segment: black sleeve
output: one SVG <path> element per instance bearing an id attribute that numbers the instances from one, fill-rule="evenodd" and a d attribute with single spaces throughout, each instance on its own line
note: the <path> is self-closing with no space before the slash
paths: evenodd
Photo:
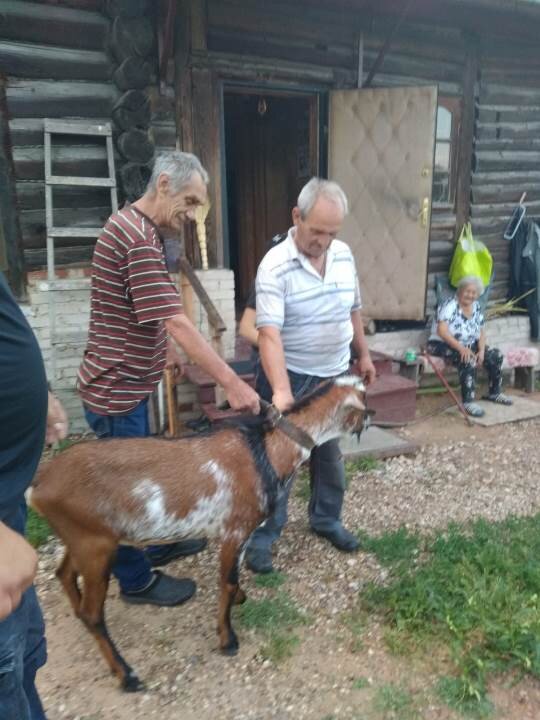
<path id="1" fill-rule="evenodd" d="M 253 283 L 251 287 L 250 291 L 246 300 L 245 307 L 251 309 L 256 310 L 256 296 L 255 283 Z"/>

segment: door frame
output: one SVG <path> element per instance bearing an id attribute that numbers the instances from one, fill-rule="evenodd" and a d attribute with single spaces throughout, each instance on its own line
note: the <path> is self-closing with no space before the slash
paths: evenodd
<path id="1" fill-rule="evenodd" d="M 326 163 L 324 152 L 325 135 L 324 130 L 325 124 L 324 109 L 327 104 L 324 97 L 329 91 L 310 88 L 287 88 L 277 84 L 256 84 L 239 81 L 232 81 L 224 78 L 219 80 L 220 146 L 221 163 L 220 161 L 221 213 L 223 241 L 222 243 L 223 253 L 221 260 L 222 267 L 230 268 L 230 245 L 228 207 L 227 168 L 225 133 L 225 94 L 250 95 L 259 95 L 269 97 L 275 97 L 308 98 L 310 102 L 310 127 L 309 131 L 310 161 L 311 166 L 317 168 L 317 174 L 321 175 Z"/>

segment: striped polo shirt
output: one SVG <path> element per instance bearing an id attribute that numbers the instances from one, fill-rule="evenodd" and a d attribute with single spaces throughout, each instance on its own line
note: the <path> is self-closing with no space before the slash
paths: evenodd
<path id="1" fill-rule="evenodd" d="M 180 298 L 166 268 L 161 237 L 157 228 L 149 218 L 131 206 L 110 217 L 97 241 L 94 251 L 89 332 L 87 345 L 78 375 L 78 389 L 84 404 L 95 413 L 103 415 L 115 415 L 129 412 L 151 393 L 161 378 L 166 360 L 167 338 L 163 321 L 182 312 Z"/>
<path id="2" fill-rule="evenodd" d="M 299 251 L 294 240 L 295 228 L 291 228 L 286 239 L 267 253 L 262 260 L 257 273 L 256 284 L 256 327 L 273 326 L 280 330 L 287 368 L 294 372 L 321 377 L 331 377 L 348 370 L 350 358 L 350 345 L 354 335 L 350 312 L 361 309 L 361 297 L 354 258 L 348 246 L 335 238 L 327 250 L 325 274 L 322 278 L 306 256 Z"/>

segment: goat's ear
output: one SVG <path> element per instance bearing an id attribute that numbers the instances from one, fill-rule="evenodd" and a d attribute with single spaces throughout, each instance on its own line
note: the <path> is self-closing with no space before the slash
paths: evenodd
<path id="1" fill-rule="evenodd" d="M 365 411 L 366 409 L 364 404 L 359 397 L 357 393 L 349 393 L 344 402 L 343 406 L 346 408 L 353 408 Z"/>

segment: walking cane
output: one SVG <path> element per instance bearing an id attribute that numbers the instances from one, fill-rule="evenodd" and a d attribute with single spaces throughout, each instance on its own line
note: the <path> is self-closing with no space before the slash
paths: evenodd
<path id="1" fill-rule="evenodd" d="M 170 368 L 165 368 L 164 373 L 164 380 L 167 405 L 168 424 L 169 434 L 170 437 L 176 437 L 177 433 L 176 402 L 175 404 L 175 386 L 172 371 Z"/>
<path id="2" fill-rule="evenodd" d="M 464 406 L 460 399 L 457 396 L 443 375 L 431 359 L 428 353 L 424 353 L 424 357 L 425 357 L 439 379 L 454 401 L 460 411 L 464 417 L 468 425 L 474 425 Z"/>

